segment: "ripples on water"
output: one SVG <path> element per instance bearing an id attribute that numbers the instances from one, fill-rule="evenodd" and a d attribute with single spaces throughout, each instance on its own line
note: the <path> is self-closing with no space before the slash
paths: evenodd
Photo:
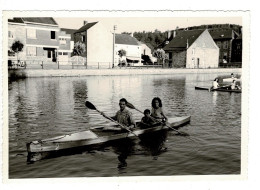
<path id="1" fill-rule="evenodd" d="M 171 75 L 162 76 L 158 75 L 142 76 L 106 76 L 74 78 L 38 78 L 21 80 L 9 83 L 9 178 L 16 178 L 74 177 L 111 176 L 193 175 L 222 174 L 240 174 L 241 138 L 241 94 L 221 92 L 211 92 L 194 90 L 194 86 L 210 86 L 212 81 L 217 75 L 197 74 Z M 160 97 L 163 101 L 163 106 L 169 117 L 191 115 L 191 123 L 178 130 L 188 133 L 190 138 L 177 135 L 173 132 L 150 137 L 146 140 L 122 141 L 106 146 L 91 150 L 87 149 L 43 160 L 33 163 L 27 163 L 26 143 L 35 140 L 86 130 L 92 127 L 105 125 L 110 123 L 96 112 L 85 108 L 84 102 L 87 100 L 91 102 L 100 110 L 112 116 L 118 108 L 118 100 L 124 97 L 141 111 L 151 107 L 151 99 L 156 96 Z M 135 119 L 139 120 L 143 115 L 132 109 Z"/>

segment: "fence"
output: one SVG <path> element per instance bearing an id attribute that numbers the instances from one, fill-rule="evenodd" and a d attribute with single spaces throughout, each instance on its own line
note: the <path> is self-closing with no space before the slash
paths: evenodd
<path id="1" fill-rule="evenodd" d="M 60 69 L 64 70 L 69 69 L 67 70 L 74 69 L 105 69 L 122 68 L 126 68 L 130 69 L 137 68 L 160 68 L 163 66 L 161 65 L 139 65 L 132 63 L 130 63 L 126 65 L 121 65 L 119 64 L 113 65 L 112 62 L 79 62 L 74 60 L 72 61 L 59 61 L 53 62 L 49 61 L 33 60 L 8 60 L 8 69 Z"/>
<path id="2" fill-rule="evenodd" d="M 227 63 L 219 63 L 219 67 L 222 68 L 242 68 L 242 62 L 231 62 Z"/>

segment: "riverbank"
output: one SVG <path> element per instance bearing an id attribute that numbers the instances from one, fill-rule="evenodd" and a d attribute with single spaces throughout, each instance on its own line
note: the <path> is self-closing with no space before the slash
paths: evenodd
<path id="1" fill-rule="evenodd" d="M 75 69 L 69 70 L 61 70 L 57 69 L 53 70 L 44 70 L 38 69 L 40 70 L 28 69 L 23 69 L 9 70 L 8 73 L 8 77 L 11 78 L 22 78 L 45 77 L 71 77 L 92 76 L 102 76 L 125 75 L 158 75 L 181 74 L 188 74 L 213 73 L 211 74 L 218 73 L 228 74 L 233 73 L 239 74 L 243 71 L 242 70 L 241 68 L 228 68 L 206 69 L 163 69 L 153 68 L 145 69 L 147 68 L 138 69 L 123 68 L 121 69 L 93 69 L 79 70 Z"/>

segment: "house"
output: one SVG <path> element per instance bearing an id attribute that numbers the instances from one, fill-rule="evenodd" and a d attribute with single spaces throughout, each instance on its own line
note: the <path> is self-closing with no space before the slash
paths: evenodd
<path id="1" fill-rule="evenodd" d="M 23 44 L 25 45 L 26 43 L 26 30 L 25 25 L 22 19 L 20 18 L 15 18 L 11 19 L 8 19 L 8 56 L 8 60 L 17 60 L 17 58 L 14 52 L 12 52 L 11 47 L 14 41 L 18 40 Z M 25 47 L 24 47 L 22 52 L 19 53 L 19 55 L 18 59 L 21 60 L 26 60 L 26 54 Z"/>
<path id="2" fill-rule="evenodd" d="M 140 41 L 138 42 L 141 47 L 141 51 L 142 61 L 143 62 L 146 64 L 154 64 L 157 60 L 157 58 L 153 57 L 152 51 L 151 48 L 146 43 Z"/>
<path id="3" fill-rule="evenodd" d="M 59 39 L 59 34 L 60 30 L 58 25 L 55 20 L 51 17 L 24 17 L 20 18 L 8 19 L 8 24 L 9 42 L 8 40 L 9 46 L 14 40 L 19 39 L 24 43 L 24 50 L 21 54 L 21 59 L 25 59 L 27 62 L 42 61 L 52 63 L 57 61 L 57 52 L 59 48 L 60 44 Z"/>
<path id="4" fill-rule="evenodd" d="M 242 32 L 235 40 L 234 38 L 232 45 L 231 62 L 242 62 Z"/>
<path id="5" fill-rule="evenodd" d="M 66 31 L 61 29 L 59 33 L 59 47 L 57 51 L 58 51 L 57 59 L 59 62 L 59 64 L 64 65 L 70 64 L 69 58 L 71 57 L 72 49 L 73 51 L 72 47 L 74 46 L 74 42 L 72 42 L 71 38 L 71 34 L 67 34 L 67 32 Z"/>
<path id="6" fill-rule="evenodd" d="M 169 56 L 169 66 L 172 67 L 198 68 L 214 68 L 218 67 L 219 48 L 215 43 L 210 34 L 208 30 L 188 30 L 178 31 L 178 35 L 173 34 L 172 39 L 163 49 Z"/>
<path id="7" fill-rule="evenodd" d="M 219 48 L 219 63 L 227 62 L 228 63 L 232 61 L 232 56 L 233 57 L 236 55 L 231 56 L 233 51 L 232 48 L 233 40 L 234 40 L 240 35 L 232 29 L 230 28 L 223 28 L 221 29 L 217 29 L 219 30 L 213 29 L 209 30 L 210 33 L 213 39 Z M 234 59 L 236 59 L 237 58 L 233 58 Z"/>
<path id="8" fill-rule="evenodd" d="M 96 67 L 100 65 L 112 66 L 113 58 L 113 35 L 111 31 L 102 24 L 102 22 L 95 22 L 89 23 L 86 21 L 84 21 L 83 26 L 74 33 L 74 43 L 81 42 L 85 44 L 86 51 L 81 55 L 86 58 L 88 67 Z"/>
<path id="9" fill-rule="evenodd" d="M 126 56 L 125 54 L 127 64 L 132 65 L 138 66 L 142 65 L 141 60 L 142 47 L 138 40 L 132 36 L 127 34 L 115 34 L 115 50 L 116 54 L 115 59 L 115 63 L 118 63 L 119 65 L 120 56 L 118 55 L 118 51 L 122 49 L 126 51 Z"/>

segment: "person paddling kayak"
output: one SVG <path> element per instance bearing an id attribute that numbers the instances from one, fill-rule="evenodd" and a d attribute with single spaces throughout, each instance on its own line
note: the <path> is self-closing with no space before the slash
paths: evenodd
<path id="1" fill-rule="evenodd" d="M 120 110 L 116 112 L 116 115 L 112 117 L 111 118 L 121 124 L 129 128 L 130 129 L 135 128 L 136 126 L 136 124 L 132 116 L 132 113 L 128 110 L 126 108 L 127 100 L 125 98 L 121 98 L 119 102 Z M 107 118 L 110 119 L 110 118 L 106 116 L 102 111 L 101 113 L 102 115 Z"/>
<path id="2" fill-rule="evenodd" d="M 216 89 L 220 87 L 218 81 L 220 80 L 217 78 L 215 78 L 212 84 L 212 87 L 208 90 L 210 91 L 214 89 Z"/>
<path id="3" fill-rule="evenodd" d="M 164 122 L 168 120 L 168 118 L 166 117 L 162 108 L 162 102 L 160 98 L 159 97 L 155 97 L 154 99 L 153 97 L 152 103 L 151 116 L 157 120 L 157 121 L 162 122 L 162 121 Z"/>

